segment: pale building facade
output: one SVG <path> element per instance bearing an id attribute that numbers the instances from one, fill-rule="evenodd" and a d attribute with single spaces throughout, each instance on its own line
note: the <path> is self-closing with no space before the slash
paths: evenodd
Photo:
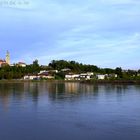
<path id="1" fill-rule="evenodd" d="M 6 56 L 6 62 L 9 66 L 10 64 L 10 55 L 9 51 L 7 51 Z"/>
<path id="2" fill-rule="evenodd" d="M 5 59 L 0 59 L 0 67 L 7 65 L 10 65 L 10 54 L 7 50 L 6 57 Z"/>

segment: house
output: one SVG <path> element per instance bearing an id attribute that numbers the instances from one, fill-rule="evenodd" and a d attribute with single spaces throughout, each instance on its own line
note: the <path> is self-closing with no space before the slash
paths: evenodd
<path id="1" fill-rule="evenodd" d="M 26 67 L 26 63 L 22 62 L 18 62 L 17 65 L 18 66 L 22 67 Z"/>
<path id="2" fill-rule="evenodd" d="M 84 79 L 89 78 L 90 78 L 89 74 L 88 76 L 87 73 L 81 73 L 80 76 L 80 78 Z"/>
<path id="3" fill-rule="evenodd" d="M 97 79 L 100 80 L 104 80 L 106 76 L 106 75 L 101 74 L 97 74 Z"/>
<path id="4" fill-rule="evenodd" d="M 92 75 L 94 74 L 90 72 L 86 73 L 76 74 L 66 74 L 65 76 L 65 80 L 90 80 Z"/>
<path id="5" fill-rule="evenodd" d="M 80 75 L 80 79 L 90 80 L 92 75 L 94 74 L 92 72 L 88 72 L 86 73 L 81 73 Z"/>
<path id="6" fill-rule="evenodd" d="M 49 71 L 43 70 L 42 70 L 37 74 L 48 73 L 49 73 Z"/>
<path id="7" fill-rule="evenodd" d="M 68 68 L 67 68 L 61 69 L 62 72 L 67 72 L 72 70 Z"/>
<path id="8" fill-rule="evenodd" d="M 55 77 L 51 75 L 48 74 L 48 72 L 42 72 L 42 73 L 35 75 L 31 74 L 27 75 L 25 75 L 23 79 L 26 80 L 39 80 L 43 78 L 44 79 L 54 79 Z"/>
<path id="9" fill-rule="evenodd" d="M 55 77 L 51 75 L 50 75 L 48 71 L 43 71 L 45 72 L 41 71 L 43 72 L 39 71 L 41 72 L 38 74 L 40 78 L 47 79 L 55 79 Z"/>
<path id="10" fill-rule="evenodd" d="M 45 72 L 48 73 L 58 73 L 58 70 L 51 70 L 45 71 L 47 70 L 42 70 L 38 73 L 40 74 Z"/>
<path id="11" fill-rule="evenodd" d="M 26 80 L 39 80 L 41 78 L 37 75 L 25 75 L 23 79 Z"/>
<path id="12" fill-rule="evenodd" d="M 65 80 L 80 80 L 80 75 L 78 74 L 69 74 L 65 75 Z"/>
<path id="13" fill-rule="evenodd" d="M 55 77 L 50 75 L 48 75 L 48 76 L 42 75 L 43 76 L 39 78 L 48 79 L 55 79 Z"/>
<path id="14" fill-rule="evenodd" d="M 8 65 L 5 60 L 0 59 L 0 67 L 5 66 L 3 65 Z"/>

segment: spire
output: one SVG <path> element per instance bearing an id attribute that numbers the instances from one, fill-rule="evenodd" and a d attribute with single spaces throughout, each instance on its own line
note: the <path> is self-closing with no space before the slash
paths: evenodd
<path id="1" fill-rule="evenodd" d="M 8 50 L 7 49 L 6 58 L 6 63 L 10 65 L 10 54 Z"/>

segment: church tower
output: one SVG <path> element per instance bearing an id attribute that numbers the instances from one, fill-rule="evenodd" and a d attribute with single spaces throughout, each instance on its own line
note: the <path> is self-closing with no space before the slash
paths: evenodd
<path id="1" fill-rule="evenodd" d="M 10 65 L 10 55 L 9 51 L 7 51 L 6 56 L 6 63 Z"/>

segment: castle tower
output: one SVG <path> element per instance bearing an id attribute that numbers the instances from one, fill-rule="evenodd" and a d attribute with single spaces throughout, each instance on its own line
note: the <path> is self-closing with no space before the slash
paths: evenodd
<path id="1" fill-rule="evenodd" d="M 6 56 L 6 63 L 10 65 L 10 55 L 9 51 L 7 51 Z"/>

